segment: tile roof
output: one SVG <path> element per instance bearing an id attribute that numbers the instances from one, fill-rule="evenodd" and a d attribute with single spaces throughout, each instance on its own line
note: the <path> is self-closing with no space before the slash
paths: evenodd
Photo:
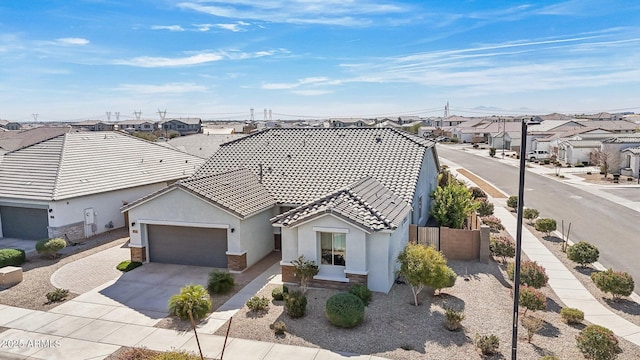
<path id="1" fill-rule="evenodd" d="M 246 134 L 211 134 L 196 134 L 176 137 L 167 141 L 167 144 L 171 145 L 174 148 L 187 153 L 206 159 L 210 157 L 219 149 L 222 144 L 247 136 Z"/>
<path id="2" fill-rule="evenodd" d="M 345 219 L 369 231 L 392 230 L 396 229 L 400 223 L 411 212 L 411 206 L 388 189 L 380 182 L 370 177 L 365 177 L 355 183 L 270 219 L 273 223 L 288 227 L 295 226 L 300 223 L 328 213 Z"/>
<path id="3" fill-rule="evenodd" d="M 190 124 L 195 125 L 203 123 L 201 122 L 203 121 L 199 118 L 169 118 L 171 119 L 167 119 L 164 121 L 160 122 L 160 124 L 163 124 L 167 122 L 171 122 L 175 121 L 184 123 L 185 124 Z"/>
<path id="4" fill-rule="evenodd" d="M 636 147 L 629 148 L 622 150 L 622 152 L 629 152 L 635 155 L 640 155 L 640 146 Z"/>
<path id="5" fill-rule="evenodd" d="M 607 139 L 602 141 L 604 143 L 640 143 L 640 134 L 624 134 L 628 136 L 620 136 L 611 137 Z"/>
<path id="6" fill-rule="evenodd" d="M 262 179 L 262 182 L 279 204 L 304 204 L 348 185 L 368 175 L 379 181 L 387 188 L 407 202 L 412 202 L 422 163 L 425 157 L 432 156 L 438 161 L 433 142 L 405 132 L 388 128 L 287 128 L 264 130 L 234 141 L 221 145 L 220 149 L 194 174 L 193 179 L 244 166 Z"/>
<path id="7" fill-rule="evenodd" d="M 9 131 L 0 133 L 0 148 L 1 148 L 7 151 L 12 151 L 32 145 L 58 136 L 70 132 L 77 132 L 77 130 L 73 129 L 69 126 L 61 126 L 55 127 L 44 126 L 22 131 Z"/>
<path id="8" fill-rule="evenodd" d="M 0 197 L 40 200 L 58 200 L 179 179 L 187 177 L 195 171 L 204 161 L 200 158 L 117 132 L 75 132 L 65 134 L 3 155 L 3 160 L 0 164 Z"/>

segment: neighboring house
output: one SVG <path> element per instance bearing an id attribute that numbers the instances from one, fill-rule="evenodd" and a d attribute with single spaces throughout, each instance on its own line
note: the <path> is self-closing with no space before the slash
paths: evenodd
<path id="1" fill-rule="evenodd" d="M 125 131 L 130 133 L 135 132 L 152 132 L 158 129 L 155 121 L 149 120 L 125 120 L 117 123 L 118 129 L 122 131 Z"/>
<path id="2" fill-rule="evenodd" d="M 113 131 L 115 126 L 111 123 L 108 123 L 97 120 L 87 120 L 80 122 L 71 124 L 72 127 L 78 129 L 90 131 Z"/>
<path id="3" fill-rule="evenodd" d="M 205 134 L 196 134 L 185 136 L 176 137 L 167 141 L 166 144 L 167 144 L 176 149 L 201 158 L 207 159 L 213 155 L 219 148 L 222 144 L 247 136 L 246 134 L 220 134 L 209 133 Z"/>
<path id="4" fill-rule="evenodd" d="M 194 134 L 202 132 L 202 120 L 199 118 L 179 118 L 175 119 L 170 119 L 160 123 L 159 128 L 165 131 L 176 131 L 180 133 L 180 135 Z"/>
<path id="5" fill-rule="evenodd" d="M 625 155 L 623 151 L 629 148 L 634 148 L 640 146 L 640 133 L 635 136 L 631 136 L 634 134 L 623 134 L 626 136 L 619 136 L 603 140 L 601 145 L 600 152 L 608 158 L 609 166 L 609 173 L 620 173 L 621 169 L 630 167 L 630 164 L 627 164 Z"/>
<path id="6" fill-rule="evenodd" d="M 302 255 L 320 264 L 320 272 L 314 281 L 336 284 L 365 283 L 373 290 L 387 292 L 393 284 L 397 268 L 396 257 L 408 241 L 408 224 L 425 225 L 431 208 L 430 194 L 436 188 L 439 165 L 434 142 L 398 130 L 387 128 L 326 128 L 290 129 L 281 128 L 264 130 L 225 144 L 191 177 L 121 208 L 129 215 L 132 253 L 132 260 L 186 264 L 227 268 L 231 271 L 243 271 L 271 252 L 274 248 L 282 250 L 282 272 L 284 282 L 294 281 L 291 262 Z"/>
<path id="7" fill-rule="evenodd" d="M 426 138 L 433 137 L 437 130 L 437 128 L 433 126 L 423 126 L 418 129 L 418 135 L 421 137 Z"/>
<path id="8" fill-rule="evenodd" d="M 22 125 L 20 123 L 16 122 L 12 122 L 4 120 L 1 120 L 0 127 L 5 128 L 3 129 L 15 131 L 22 129 Z"/>
<path id="9" fill-rule="evenodd" d="M 622 151 L 623 161 L 622 163 L 623 167 L 621 170 L 621 174 L 635 177 L 640 179 L 640 146 L 625 149 Z"/>
<path id="10" fill-rule="evenodd" d="M 78 132 L 69 126 L 49 127 L 44 126 L 21 131 L 10 131 L 0 132 L 0 154 L 16 150 L 50 139 L 69 132 Z"/>
<path id="11" fill-rule="evenodd" d="M 597 140 L 564 140 L 559 143 L 558 148 L 557 160 L 572 165 L 579 163 L 589 164 L 591 161 L 591 154 L 601 148 L 601 142 Z"/>
<path id="12" fill-rule="evenodd" d="M 355 127 L 364 127 L 376 124 L 374 121 L 369 121 L 364 119 L 354 118 L 333 118 L 329 120 L 332 128 L 336 128 Z"/>
<path id="13" fill-rule="evenodd" d="M 126 225 L 125 218 L 119 210 L 123 205 L 164 187 L 177 180 L 190 176 L 204 161 L 199 158 L 118 132 L 69 132 L 3 154 L 0 164 L 0 237 L 35 239 L 61 237 L 74 241 Z"/>

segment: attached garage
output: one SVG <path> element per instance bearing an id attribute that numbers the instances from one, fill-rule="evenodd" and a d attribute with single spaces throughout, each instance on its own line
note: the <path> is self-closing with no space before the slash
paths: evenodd
<path id="1" fill-rule="evenodd" d="M 227 268 L 227 229 L 162 225 L 157 225 L 147 224 L 147 233 L 149 257 L 149 261 L 153 262 L 177 264 L 223 268 Z"/>
<path id="2" fill-rule="evenodd" d="M 0 206 L 0 219 L 2 226 L 2 235 L 6 238 L 14 238 L 30 240 L 38 240 L 48 238 L 48 216 L 47 209 L 6 206 Z"/>

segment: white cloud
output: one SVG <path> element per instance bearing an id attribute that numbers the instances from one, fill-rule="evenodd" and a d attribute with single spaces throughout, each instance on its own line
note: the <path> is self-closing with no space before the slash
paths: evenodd
<path id="1" fill-rule="evenodd" d="M 295 94 L 303 96 L 318 96 L 333 93 L 333 91 L 323 90 L 293 90 L 292 93 Z"/>
<path id="2" fill-rule="evenodd" d="M 148 68 L 163 67 L 172 67 L 194 65 L 223 60 L 224 57 L 216 53 L 202 53 L 190 56 L 175 58 L 142 56 L 133 58 L 128 60 L 119 60 L 114 63 L 121 65 L 125 65 Z"/>
<path id="3" fill-rule="evenodd" d="M 128 92 L 135 94 L 175 94 L 199 92 L 203 92 L 207 90 L 206 86 L 199 85 L 192 83 L 168 83 L 159 85 L 145 84 L 123 84 L 113 90 Z"/>
<path id="4" fill-rule="evenodd" d="M 186 30 L 181 26 L 179 25 L 154 25 L 150 27 L 153 30 L 166 30 L 176 32 L 181 32 Z"/>
<path id="5" fill-rule="evenodd" d="M 89 40 L 82 38 L 76 38 L 71 37 L 67 38 L 59 38 L 55 40 L 55 43 L 61 45 L 80 45 L 80 46 L 89 44 L 90 42 Z"/>

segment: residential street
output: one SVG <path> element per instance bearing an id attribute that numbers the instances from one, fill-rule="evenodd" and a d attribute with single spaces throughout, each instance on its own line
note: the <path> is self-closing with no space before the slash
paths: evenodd
<path id="1" fill-rule="evenodd" d="M 525 180 L 525 207 L 537 208 L 542 216 L 556 219 L 560 231 L 561 221 L 565 221 L 565 229 L 571 223 L 570 239 L 575 242 L 586 241 L 597 246 L 600 251 L 600 263 L 607 267 L 628 272 L 636 279 L 640 279 L 640 268 L 637 264 L 637 255 L 640 250 L 640 237 L 635 226 L 640 218 L 639 213 L 613 201 L 563 183 L 553 178 L 547 177 L 528 171 Z M 438 153 L 440 157 L 454 162 L 492 183 L 510 195 L 516 195 L 518 190 L 518 168 L 500 161 L 467 153 L 461 150 L 461 145 L 455 146 L 438 146 Z M 636 188 L 616 189 L 614 195 L 631 200 L 639 198 L 640 189 Z"/>

